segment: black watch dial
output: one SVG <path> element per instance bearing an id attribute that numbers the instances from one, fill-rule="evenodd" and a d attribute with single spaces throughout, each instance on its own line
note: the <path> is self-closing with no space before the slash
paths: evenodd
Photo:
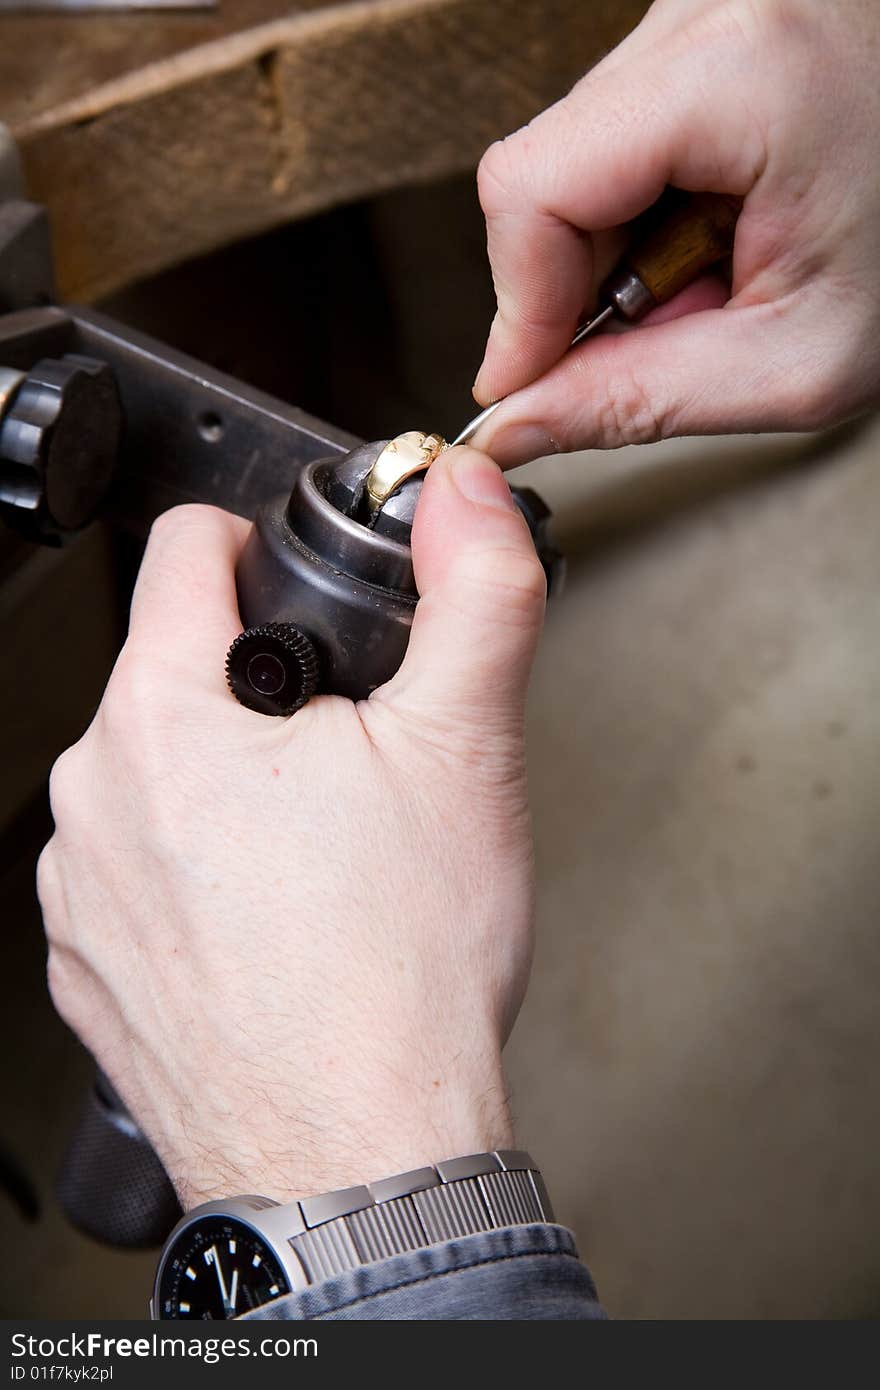
<path id="1" fill-rule="evenodd" d="M 205 1216 L 182 1231 L 165 1260 L 159 1285 L 157 1314 L 160 1319 L 216 1320 L 234 1318 L 289 1292 L 289 1285 L 277 1257 L 261 1237 L 244 1222 L 225 1216 Z"/>

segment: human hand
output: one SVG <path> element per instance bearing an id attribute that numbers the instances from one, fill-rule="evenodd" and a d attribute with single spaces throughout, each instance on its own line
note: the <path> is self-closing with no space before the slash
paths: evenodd
<path id="1" fill-rule="evenodd" d="M 876 5 L 855 0 L 658 0 L 635 31 L 564 98 L 522 130 L 487 150 L 478 174 L 499 307 L 473 394 L 482 405 L 515 392 L 474 438 L 504 466 L 576 447 L 611 447 L 685 434 L 818 428 L 844 419 L 877 402 L 880 377 L 880 180 L 877 175 L 879 13 Z M 620 227 L 653 203 L 666 185 L 744 196 L 734 248 L 732 298 L 717 280 L 705 279 L 626 333 L 596 336 L 564 358 L 576 326 L 622 248 Z"/>
<path id="2" fill-rule="evenodd" d="M 239 628 L 233 568 L 248 529 L 246 523 L 208 507 L 184 507 L 168 513 L 153 528 L 134 598 L 129 635 L 91 728 L 53 770 L 51 793 L 56 830 L 39 864 L 38 885 L 48 935 L 50 988 L 58 1011 L 89 1048 L 153 1143 L 187 1207 L 212 1197 L 250 1191 L 284 1198 L 332 1189 L 463 1153 L 510 1145 L 512 1132 L 499 1055 L 524 993 L 531 953 L 533 877 L 523 751 L 524 699 L 544 606 L 544 575 L 525 524 L 496 465 L 475 451 L 459 449 L 440 457 L 426 479 L 412 538 L 420 600 L 405 661 L 393 680 L 362 704 L 320 696 L 289 720 L 269 719 L 238 706 L 224 686 L 223 655 Z"/>

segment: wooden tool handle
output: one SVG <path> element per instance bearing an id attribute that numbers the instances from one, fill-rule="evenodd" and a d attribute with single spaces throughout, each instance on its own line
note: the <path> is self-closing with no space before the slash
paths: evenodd
<path id="1" fill-rule="evenodd" d="M 743 202 L 736 196 L 710 193 L 692 194 L 661 221 L 647 237 L 626 259 L 627 268 L 636 275 L 658 304 L 664 303 L 694 280 L 700 273 L 730 254 L 733 247 L 735 227 Z"/>

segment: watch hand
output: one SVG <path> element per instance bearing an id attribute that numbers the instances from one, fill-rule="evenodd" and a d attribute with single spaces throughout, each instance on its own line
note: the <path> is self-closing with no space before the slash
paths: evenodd
<path id="1" fill-rule="evenodd" d="M 230 1289 L 229 1298 L 229 1312 L 234 1314 L 237 1300 L 239 1272 L 237 1266 L 233 1273 Z"/>
<path id="2" fill-rule="evenodd" d="M 211 1253 L 213 1257 L 213 1261 L 220 1287 L 224 1310 L 228 1311 L 229 1307 L 229 1300 L 216 1246 L 211 1246 Z"/>

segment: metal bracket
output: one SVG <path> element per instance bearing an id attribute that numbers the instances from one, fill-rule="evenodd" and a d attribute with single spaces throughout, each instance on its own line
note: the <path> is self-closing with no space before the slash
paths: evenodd
<path id="1" fill-rule="evenodd" d="M 0 195 L 0 367 L 27 373 L 41 358 L 76 353 L 105 362 L 113 369 L 123 406 L 125 425 L 115 482 L 100 515 L 142 535 L 161 511 L 184 501 L 208 502 L 250 518 L 262 502 L 291 489 L 296 470 L 314 460 L 348 452 L 360 442 L 354 437 L 97 313 L 85 309 L 55 307 L 49 228 L 44 208 L 36 204 Z M 0 165 L 14 177 L 17 154 L 5 128 L 0 125 Z"/>
<path id="2" fill-rule="evenodd" d="M 26 372 L 42 358 L 75 353 L 105 362 L 113 369 L 122 402 L 124 427 L 116 478 L 100 514 L 130 531 L 145 535 L 156 516 L 173 505 L 191 501 L 206 502 L 250 518 L 262 503 L 291 489 L 296 471 L 310 462 L 348 452 L 360 442 L 356 438 L 101 315 L 85 309 L 46 307 L 0 315 L 0 366 Z"/>

